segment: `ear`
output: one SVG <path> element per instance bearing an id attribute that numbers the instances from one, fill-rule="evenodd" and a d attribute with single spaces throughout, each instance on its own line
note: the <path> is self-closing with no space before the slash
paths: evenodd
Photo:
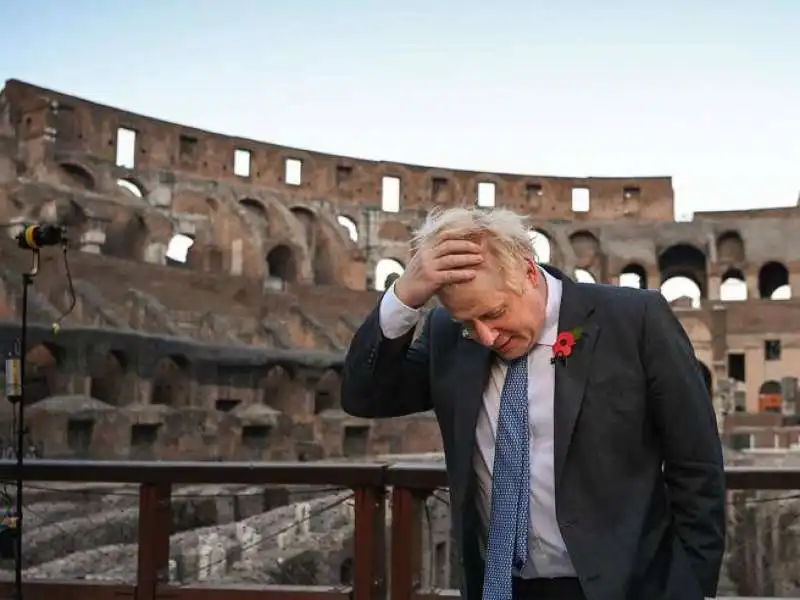
<path id="1" fill-rule="evenodd" d="M 526 275 L 529 280 L 535 284 L 538 280 L 540 274 L 536 264 L 534 260 L 529 257 L 525 258 L 526 271 Z"/>

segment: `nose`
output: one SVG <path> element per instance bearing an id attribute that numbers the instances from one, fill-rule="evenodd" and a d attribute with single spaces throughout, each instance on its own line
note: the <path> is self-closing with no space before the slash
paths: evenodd
<path id="1" fill-rule="evenodd" d="M 483 345 L 489 347 L 493 346 L 499 334 L 497 331 L 479 321 L 475 321 L 473 324 L 473 330 L 478 338 L 479 342 Z"/>

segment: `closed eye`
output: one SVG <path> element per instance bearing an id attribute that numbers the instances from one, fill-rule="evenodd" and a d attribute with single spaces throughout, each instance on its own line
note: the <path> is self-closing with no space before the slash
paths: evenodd
<path id="1" fill-rule="evenodd" d="M 505 314 L 506 310 L 505 308 L 502 308 L 487 314 L 483 316 L 482 320 L 486 321 L 487 320 L 495 320 L 501 317 Z"/>

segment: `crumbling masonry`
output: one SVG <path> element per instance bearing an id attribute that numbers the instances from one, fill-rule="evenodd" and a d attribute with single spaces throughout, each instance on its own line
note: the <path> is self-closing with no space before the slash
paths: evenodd
<path id="1" fill-rule="evenodd" d="M 8 352 L 19 334 L 21 274 L 31 258 L 12 241 L 23 222 L 54 221 L 67 225 L 72 245 L 68 255 L 76 305 L 55 335 L 49 325 L 67 311 L 73 295 L 59 250 L 48 248 L 31 294 L 32 340 L 27 358 L 30 452 L 39 456 L 92 458 L 301 459 L 439 450 L 439 435 L 431 414 L 376 423 L 347 416 L 340 409 L 339 378 L 343 354 L 357 326 L 407 260 L 409 234 L 432 206 L 507 206 L 533 217 L 532 244 L 540 258 L 583 280 L 654 288 L 682 276 L 696 288 L 696 298 L 673 303 L 704 367 L 729 442 L 741 448 L 760 446 L 789 448 L 798 442 L 795 400 L 800 359 L 800 304 L 790 296 L 800 285 L 800 208 L 698 213 L 691 222 L 675 222 L 671 178 L 577 178 L 468 172 L 333 156 L 206 132 L 138 115 L 12 80 L 0 94 L 0 220 L 7 225 L 0 239 L 0 344 Z M 241 564 L 262 561 L 242 571 L 289 583 L 346 581 L 353 519 L 347 507 L 330 513 L 331 522 L 298 525 L 277 544 L 276 554 L 249 556 L 244 550 L 272 519 L 298 519 L 289 498 L 267 503 L 257 489 L 258 502 L 231 519 L 194 507 L 175 516 L 172 579 L 238 576 Z M 108 532 L 78 518 L 87 511 L 33 496 L 64 523 L 87 531 L 82 547 L 57 548 L 55 526 L 34 523 L 28 565 L 41 575 L 83 575 L 95 568 L 126 578 L 131 562 L 131 500 L 123 495 L 103 508 L 121 511 Z M 448 584 L 447 516 L 440 514 L 431 533 L 429 584 Z M 763 548 L 740 545 L 731 555 L 735 565 L 761 564 Z M 738 540 L 761 539 L 761 531 L 745 522 L 733 531 Z M 317 574 L 290 577 L 285 570 L 299 560 Z M 783 576 L 760 569 L 746 587 Z M 330 563 L 306 556 L 322 548 L 335 552 Z M 0 420 L 10 421 L 8 404 L 0 403 Z M 327 534 L 309 537 L 317 527 Z"/>

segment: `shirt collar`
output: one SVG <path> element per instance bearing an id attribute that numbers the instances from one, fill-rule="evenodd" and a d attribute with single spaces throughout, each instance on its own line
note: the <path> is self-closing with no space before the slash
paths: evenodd
<path id="1" fill-rule="evenodd" d="M 558 333 L 558 325 L 563 286 L 562 282 L 539 266 L 540 273 L 544 276 L 547 292 L 547 299 L 545 311 L 545 318 L 541 336 L 538 343 L 545 345 L 554 345 L 556 341 Z"/>

